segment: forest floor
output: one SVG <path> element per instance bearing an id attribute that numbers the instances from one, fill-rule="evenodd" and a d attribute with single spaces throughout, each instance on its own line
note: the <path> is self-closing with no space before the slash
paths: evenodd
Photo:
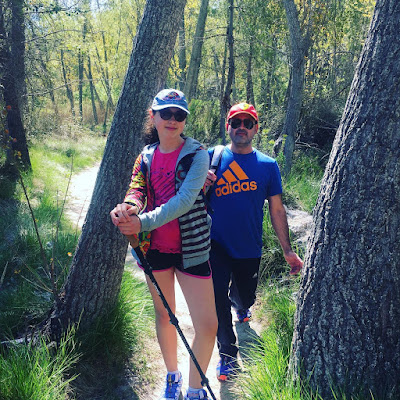
<path id="1" fill-rule="evenodd" d="M 154 333 L 154 337 L 145 339 L 146 352 L 149 356 L 147 360 L 149 375 L 147 383 L 144 387 L 137 384 L 135 377 L 131 375 L 129 365 L 125 369 L 126 374 L 122 379 L 122 383 L 116 390 L 116 398 L 123 400 L 132 399 L 132 391 L 136 392 L 138 400 L 157 400 L 161 392 L 166 372 L 156 338 Z M 83 224 L 90 201 L 96 178 L 99 164 L 84 170 L 72 177 L 66 209 L 67 217 L 80 228 Z M 235 389 L 234 382 L 220 383 L 216 378 L 215 369 L 219 359 L 218 349 L 215 345 L 209 367 L 205 374 L 217 400 L 239 400 L 240 396 Z M 262 322 L 254 318 L 248 323 L 239 323 L 234 315 L 232 315 L 240 349 L 239 354 L 241 358 L 246 356 L 246 347 L 257 340 L 262 328 Z M 306 242 L 312 219 L 309 214 L 299 210 L 288 210 L 288 220 L 290 228 L 297 238 L 301 245 Z M 176 282 L 176 314 L 180 327 L 188 342 L 192 342 L 194 332 L 186 302 L 178 284 Z M 189 363 L 190 357 L 182 341 L 178 337 L 178 353 L 179 367 L 183 375 L 184 388 L 188 385 Z M 145 279 L 143 271 L 138 268 L 129 248 L 127 252 L 126 267 L 135 277 L 141 280 Z"/>

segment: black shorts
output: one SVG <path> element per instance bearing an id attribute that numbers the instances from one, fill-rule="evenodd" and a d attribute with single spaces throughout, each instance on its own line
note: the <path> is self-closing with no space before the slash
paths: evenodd
<path id="1" fill-rule="evenodd" d="M 151 267 L 154 272 L 160 271 L 167 270 L 171 268 L 175 268 L 184 274 L 201 278 L 211 278 L 211 270 L 210 265 L 208 261 L 191 267 L 185 268 L 183 266 L 182 258 L 182 254 L 170 253 L 161 253 L 159 250 L 149 249 L 147 253 L 146 258 Z M 140 266 L 142 269 L 144 268 Z"/>

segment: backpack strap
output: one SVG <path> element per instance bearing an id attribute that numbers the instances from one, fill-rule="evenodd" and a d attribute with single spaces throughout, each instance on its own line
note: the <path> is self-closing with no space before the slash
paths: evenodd
<path id="1" fill-rule="evenodd" d="M 225 147 L 224 145 L 218 145 L 214 147 L 214 149 L 213 154 L 210 165 L 210 170 L 214 173 L 216 173 L 220 163 L 222 155 L 222 153 Z"/>

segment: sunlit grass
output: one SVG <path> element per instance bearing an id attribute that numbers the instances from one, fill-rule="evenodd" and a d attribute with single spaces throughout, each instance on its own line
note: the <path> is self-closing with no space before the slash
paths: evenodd
<path id="1" fill-rule="evenodd" d="M 292 169 L 289 175 L 283 179 L 284 195 L 290 200 L 305 211 L 311 213 L 316 204 L 320 188 L 321 181 L 324 173 L 324 168 L 319 158 L 315 156 L 309 156 L 302 154 L 304 155 L 297 155 L 293 163 Z"/>
<path id="2" fill-rule="evenodd" d="M 0 340 L 7 334 L 17 335 L 26 323 L 34 322 L 44 316 L 52 304 L 51 285 L 49 267 L 53 261 L 57 288 L 61 287 L 67 272 L 71 256 L 75 249 L 78 237 L 75 229 L 63 214 L 63 207 L 71 175 L 76 173 L 85 166 L 92 165 L 101 158 L 106 138 L 81 128 L 74 127 L 75 131 L 61 135 L 51 134 L 41 135 L 33 138 L 29 149 L 32 163 L 32 173 L 23 173 L 22 177 L 34 215 L 33 217 L 20 182 L 17 181 L 13 198 L 0 198 L 0 235 L 3 239 L 0 245 L 0 325 Z M 34 223 L 35 220 L 43 249 L 42 253 Z M 15 297 L 15 293 L 19 293 L 18 301 L 11 302 L 7 299 Z M 3 312 L 3 304 L 8 304 L 7 312 Z M 34 304 L 41 304 L 36 308 Z"/>
<path id="3" fill-rule="evenodd" d="M 51 347 L 42 337 L 37 344 L 27 344 L 23 343 L 12 345 L 7 349 L 0 351 L 0 399 L 5 400 L 65 400 L 70 391 L 70 383 L 76 377 L 73 375 L 69 375 L 72 367 L 79 360 L 79 354 L 75 347 L 74 332 L 72 329 L 64 338 L 58 347 Z"/>

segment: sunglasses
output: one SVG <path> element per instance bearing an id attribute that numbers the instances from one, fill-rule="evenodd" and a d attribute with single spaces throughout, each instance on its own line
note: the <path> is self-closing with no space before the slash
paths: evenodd
<path id="1" fill-rule="evenodd" d="M 244 128 L 251 130 L 255 124 L 256 124 L 253 119 L 247 119 L 249 118 L 243 119 L 238 118 L 234 118 L 230 120 L 229 123 L 233 129 L 237 129 L 237 128 L 241 127 L 243 121 Z"/>
<path id="2" fill-rule="evenodd" d="M 174 115 L 174 117 L 177 122 L 181 122 L 185 120 L 187 116 L 187 114 L 185 111 L 181 110 L 175 111 L 177 112 L 173 112 L 168 108 L 164 109 L 159 110 L 160 117 L 164 120 L 170 120 Z"/>

